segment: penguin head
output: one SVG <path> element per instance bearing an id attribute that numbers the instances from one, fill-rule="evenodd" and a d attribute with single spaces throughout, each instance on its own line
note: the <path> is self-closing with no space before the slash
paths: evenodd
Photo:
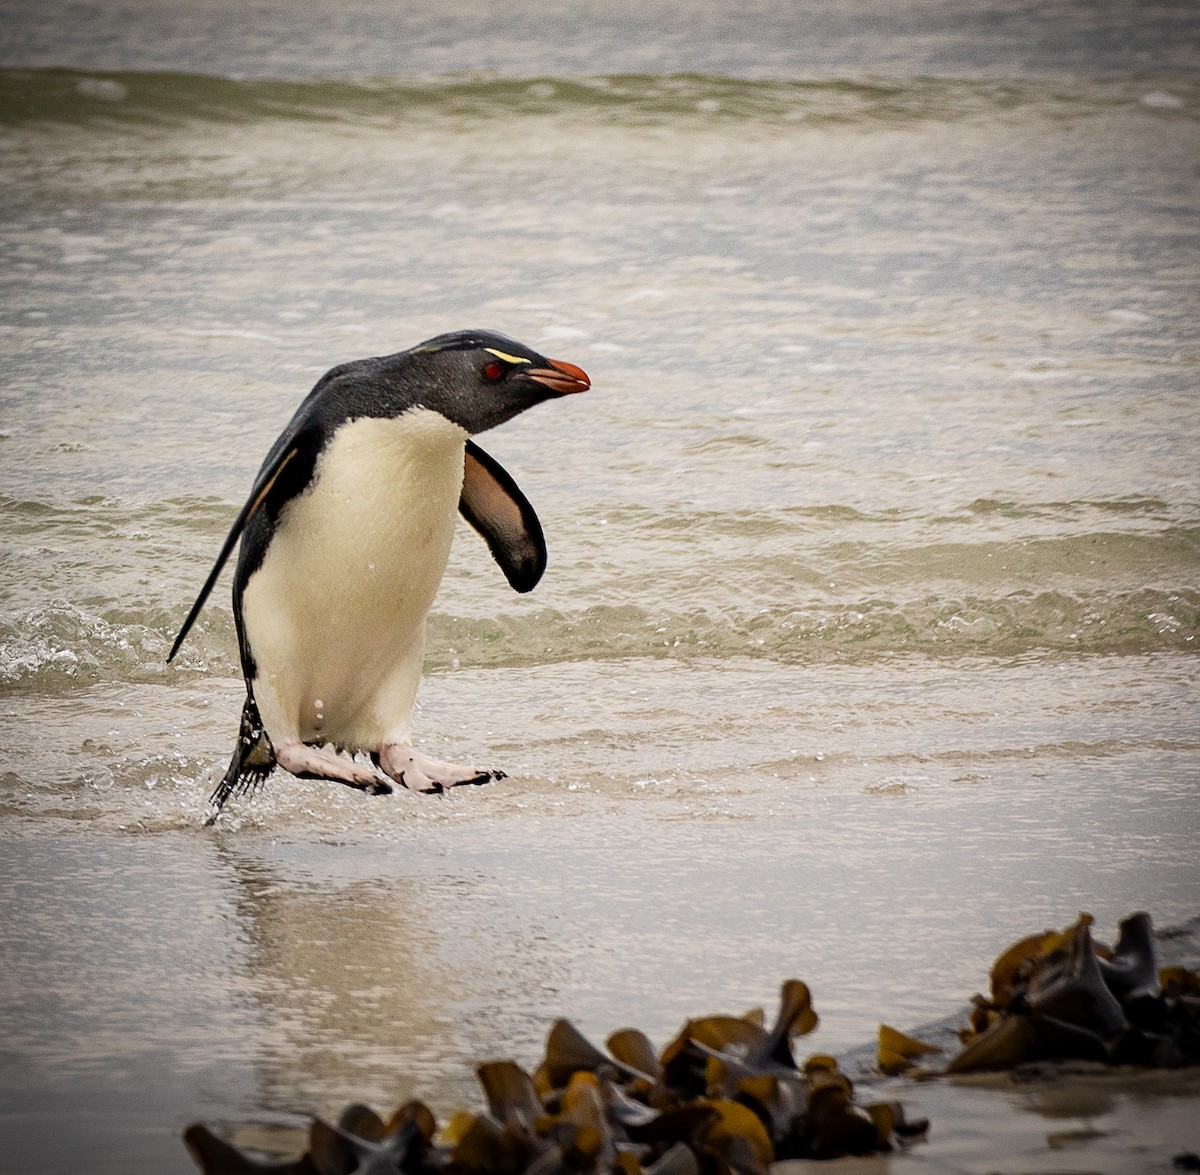
<path id="1" fill-rule="evenodd" d="M 587 390 L 591 383 L 585 372 L 574 364 L 549 358 L 502 334 L 485 331 L 462 331 L 435 337 L 396 358 L 405 360 L 405 378 L 419 383 L 421 404 L 438 412 L 473 434 L 495 427 L 541 401 Z"/>

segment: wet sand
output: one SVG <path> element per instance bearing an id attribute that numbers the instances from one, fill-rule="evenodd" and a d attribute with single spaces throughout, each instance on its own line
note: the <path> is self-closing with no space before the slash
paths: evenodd
<path id="1" fill-rule="evenodd" d="M 1200 1071 L 1119 1073 L 1095 1069 L 1042 1067 L 1038 1076 L 1002 1075 L 917 1082 L 899 1079 L 869 1086 L 869 1095 L 900 1099 L 910 1117 L 929 1117 L 931 1125 L 927 1139 L 892 1155 L 821 1163 L 810 1161 L 780 1163 L 772 1170 L 777 1175 L 880 1175 L 884 1172 L 959 1175 L 1127 1175 L 1178 1172 L 1172 1161 L 1177 1154 L 1196 1152 L 1200 1141 Z"/>
<path id="2" fill-rule="evenodd" d="M 866 1100 L 899 1097 L 911 1116 L 931 1118 L 930 1140 L 880 1163 L 957 1172 L 1167 1170 L 1172 1154 L 1200 1145 L 1198 1073 L 1089 1074 L 1027 1082 L 998 1078 L 923 1083 L 870 1077 L 870 1051 L 856 1050 L 882 1020 L 907 1029 L 936 1019 L 944 1041 L 971 991 L 984 987 L 992 955 L 1041 919 L 997 909 L 1008 930 L 970 924 L 971 902 L 942 904 L 962 928 L 918 935 L 904 902 L 919 901 L 919 874 L 893 884 L 896 917 L 854 922 L 854 894 L 887 887 L 888 862 L 841 864 L 839 850 L 809 853 L 806 886 L 782 846 L 801 832 L 776 811 L 775 837 L 731 795 L 708 817 L 681 819 L 673 804 L 650 800 L 635 822 L 624 805 L 586 791 L 555 797 L 495 789 L 429 805 L 422 796 L 397 804 L 332 793 L 344 821 L 319 839 L 290 839 L 266 796 L 226 828 L 97 833 L 72 820 L 9 823 L 0 854 L 0 899 L 18 916 L 3 940 L 1 1092 L 10 1169 L 26 1173 L 190 1171 L 178 1132 L 197 1118 L 243 1143 L 298 1149 L 305 1112 L 334 1116 L 353 1099 L 386 1109 L 412 1096 L 428 1101 L 443 1122 L 454 1109 L 479 1105 L 474 1065 L 506 1057 L 533 1068 L 553 1018 L 567 1016 L 595 1041 L 625 1024 L 643 1028 L 660 1048 L 689 1016 L 774 1005 L 780 980 L 793 975 L 809 983 L 822 1024 L 796 1051 L 843 1055 Z M 1196 965 L 1197 927 L 1187 923 L 1161 944 L 1164 958 Z M 321 806 L 331 792 L 302 784 L 282 805 Z M 821 822 L 803 834 L 816 844 L 833 829 Z M 738 856 L 747 835 L 762 856 Z M 1098 930 L 1116 924 L 1098 908 Z"/>

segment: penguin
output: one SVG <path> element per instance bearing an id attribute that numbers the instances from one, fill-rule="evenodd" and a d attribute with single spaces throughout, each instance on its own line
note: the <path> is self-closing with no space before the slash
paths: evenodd
<path id="1" fill-rule="evenodd" d="M 504 777 L 503 773 L 429 759 L 411 745 L 410 721 L 424 656 L 426 619 L 447 564 L 457 513 L 482 536 L 513 590 L 532 591 L 546 569 L 546 545 L 537 515 L 508 472 L 470 438 L 543 401 L 585 391 L 591 382 L 581 367 L 545 356 L 498 332 L 467 330 L 440 335 L 407 351 L 336 365 L 317 382 L 270 450 L 167 657 L 173 660 L 239 539 L 232 598 L 246 697 L 232 760 L 211 797 L 211 825 L 230 796 L 253 790 L 278 766 L 298 777 L 332 780 L 372 794 L 390 793 L 393 783 L 427 794 Z"/>

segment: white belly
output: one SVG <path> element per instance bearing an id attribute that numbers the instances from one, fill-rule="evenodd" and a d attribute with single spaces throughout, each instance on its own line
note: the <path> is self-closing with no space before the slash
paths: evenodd
<path id="1" fill-rule="evenodd" d="M 360 419 L 339 429 L 318 460 L 312 485 L 284 509 L 262 564 L 245 586 L 242 604 L 243 624 L 258 669 L 253 691 L 267 732 L 276 746 L 289 741 L 327 741 L 354 750 L 376 750 L 385 742 L 406 739 L 424 651 L 424 624 L 448 560 L 463 478 L 465 431 L 439 414 L 415 408 L 394 420 Z"/>

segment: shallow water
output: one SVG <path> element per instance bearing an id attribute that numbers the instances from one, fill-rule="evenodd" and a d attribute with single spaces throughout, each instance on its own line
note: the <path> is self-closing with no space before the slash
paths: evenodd
<path id="1" fill-rule="evenodd" d="M 3 411 L 0 417 L 0 860 L 4 1130 L 23 1171 L 191 1169 L 176 1134 L 190 1118 L 287 1128 L 300 1111 L 420 1094 L 442 1111 L 474 1099 L 472 1063 L 498 1054 L 533 1063 L 552 1017 L 567 1014 L 594 1037 L 633 1022 L 663 1042 L 687 1015 L 770 1002 L 785 975 L 807 979 L 823 1022 L 812 1047 L 842 1051 L 871 1036 L 879 1019 L 909 1027 L 953 1013 L 1010 938 L 1093 911 L 1103 938 L 1135 907 L 1180 930 L 1163 948 L 1197 964 L 1200 550 L 1196 169 L 1200 104 L 1188 10 L 1157 7 L 1123 30 L 1118 6 L 1010 6 L 978 37 L 977 12 L 929 4 L 869 27 L 852 8 L 813 12 L 800 40 L 782 9 L 727 17 L 699 6 L 690 31 L 649 5 L 636 54 L 620 6 L 548 12 L 575 32 L 513 53 L 436 9 L 408 20 L 352 5 L 311 37 L 265 5 L 222 40 L 222 7 L 124 5 L 58 26 L 19 20 L 0 73 Z M 482 439 L 538 506 L 551 552 L 545 581 L 517 598 L 464 526 L 435 609 L 416 734 L 432 752 L 504 768 L 507 781 L 446 796 L 371 799 L 280 775 L 205 832 L 203 802 L 228 760 L 241 697 L 226 578 L 172 666 L 164 657 L 267 447 L 323 369 L 474 324 L 500 329 L 590 372 L 593 392 L 535 410 Z"/>

